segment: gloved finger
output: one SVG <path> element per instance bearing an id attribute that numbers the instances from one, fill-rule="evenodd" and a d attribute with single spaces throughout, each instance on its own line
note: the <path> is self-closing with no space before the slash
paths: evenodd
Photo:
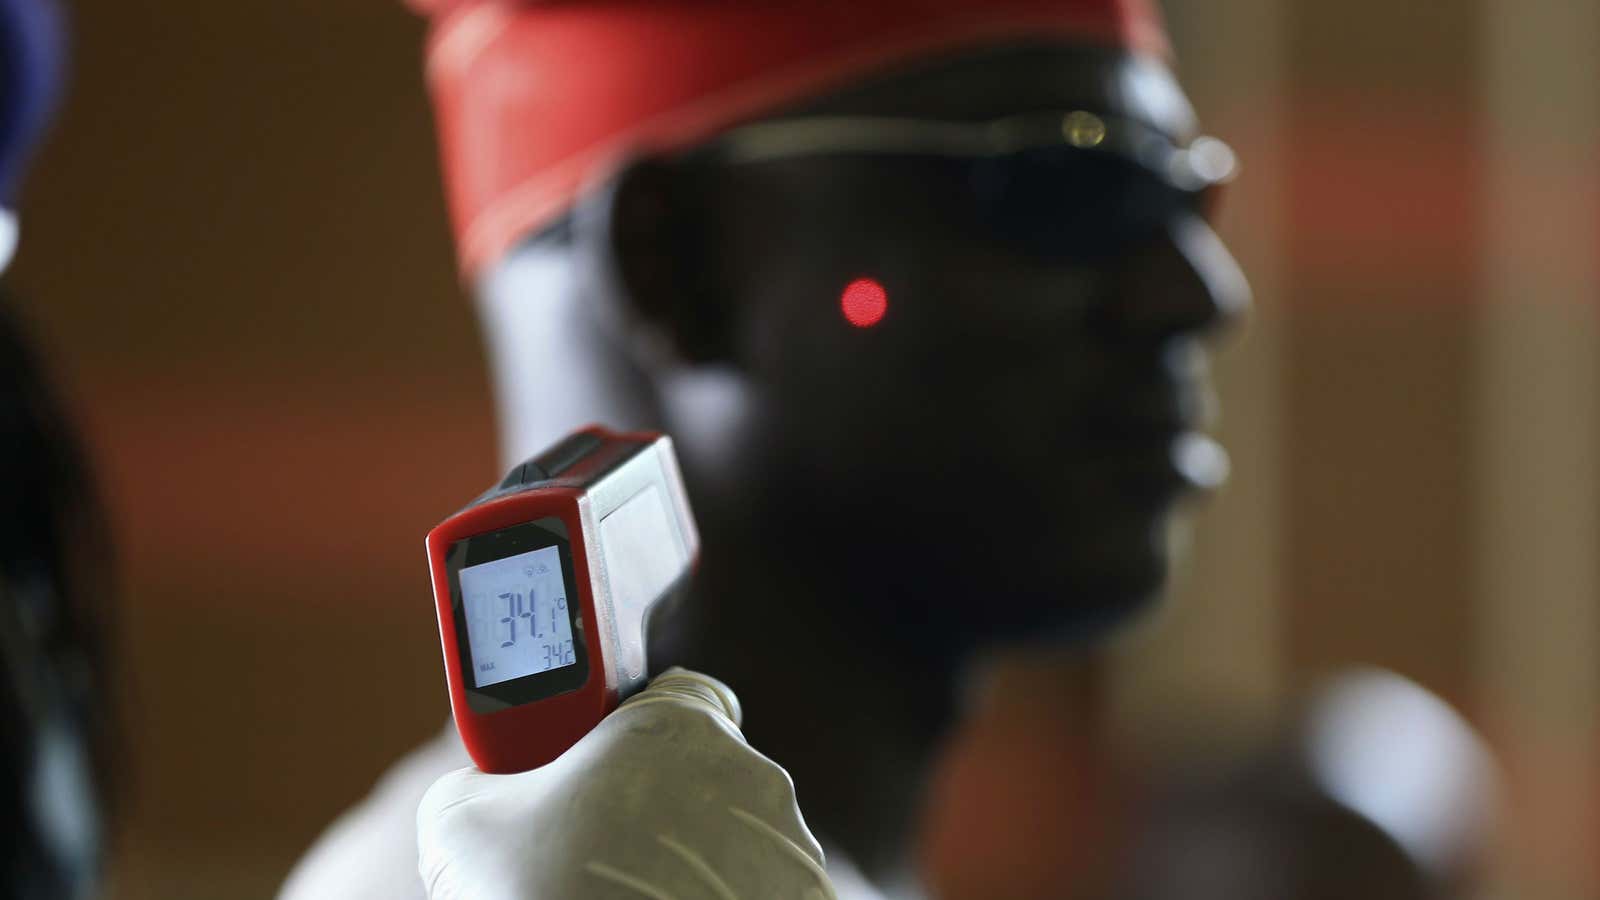
<path id="1" fill-rule="evenodd" d="M 628 812 L 617 811 L 648 834 L 674 836 L 691 845 L 717 848 L 717 857 L 740 858 L 744 848 L 755 848 L 764 859 L 775 848 L 799 853 L 801 866 L 823 866 L 822 849 L 803 821 L 792 779 L 782 767 L 750 746 L 725 720 L 716 721 L 702 709 L 674 701 L 639 705 L 608 722 L 593 737 L 607 742 L 604 784 L 592 783 L 593 796 L 585 799 L 592 809 L 620 800 L 631 804 Z M 663 781 L 658 773 L 664 768 L 675 773 L 675 777 Z"/>
<path id="2" fill-rule="evenodd" d="M 540 897 L 630 898 L 644 891 L 681 900 L 724 900 L 728 897 L 791 897 L 820 900 L 832 897 L 820 848 L 803 823 L 788 775 L 720 726 L 704 727 L 696 756 L 706 762 L 680 771 L 672 781 L 626 785 L 641 763 L 623 759 L 585 772 L 582 778 L 561 777 L 560 764 L 518 775 L 488 775 L 470 767 L 443 775 L 425 795 L 418 809 L 419 874 L 431 900 L 520 898 L 536 884 Z M 571 796 L 557 807 L 586 809 L 583 819 L 552 824 L 548 817 L 530 816 L 553 776 Z M 516 860 L 541 852 L 568 863 L 527 869 Z M 652 716 L 681 716 L 675 707 L 650 710 Z M 643 792 L 651 796 L 641 808 L 633 804 Z M 604 784 L 608 789 L 595 796 L 589 791 Z"/>
<path id="3" fill-rule="evenodd" d="M 646 688 L 623 703 L 622 708 L 637 707 L 644 704 L 666 702 L 686 704 L 694 708 L 703 710 L 727 722 L 737 731 L 742 725 L 742 710 L 736 695 L 725 683 L 701 673 L 674 666 L 654 678 Z"/>
<path id="4" fill-rule="evenodd" d="M 764 897 L 830 900 L 835 896 L 816 847 L 796 812 L 772 817 L 759 816 L 735 803 L 721 803 L 715 809 L 656 823 L 654 827 L 635 831 L 622 840 L 592 843 L 584 861 L 584 897 L 664 896 L 682 900 Z M 806 835 L 807 848 L 788 836 L 797 831 Z"/>
<path id="5" fill-rule="evenodd" d="M 675 668 L 663 674 L 559 758 L 543 768 L 516 775 L 487 775 L 470 768 L 445 775 L 427 792 L 418 808 L 419 871 L 432 898 L 603 898 L 647 895 L 724 900 L 728 897 L 788 897 L 823 900 L 832 896 L 819 845 L 805 826 L 788 773 L 747 744 L 738 728 L 740 710 L 736 696 L 720 680 Z"/>
<path id="6" fill-rule="evenodd" d="M 475 858 L 474 852 L 485 830 L 493 827 L 493 797 L 497 787 L 504 789 L 503 780 L 518 777 L 488 775 L 473 767 L 465 767 L 442 775 L 424 794 L 417 810 L 418 871 L 428 895 L 433 900 L 464 896 L 468 893 L 463 875 L 471 875 L 455 869 Z"/>

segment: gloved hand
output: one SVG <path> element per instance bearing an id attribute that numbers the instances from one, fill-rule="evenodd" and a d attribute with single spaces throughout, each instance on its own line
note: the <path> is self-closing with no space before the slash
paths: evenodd
<path id="1" fill-rule="evenodd" d="M 836 896 L 824 870 L 821 848 L 805 826 L 788 773 L 744 742 L 738 700 L 725 685 L 707 676 L 677 668 L 664 672 L 554 762 L 516 775 L 488 775 L 470 767 L 444 775 L 427 791 L 418 809 L 419 872 L 431 900 L 640 900 L 646 898 L 681 900 L 831 900 Z"/>

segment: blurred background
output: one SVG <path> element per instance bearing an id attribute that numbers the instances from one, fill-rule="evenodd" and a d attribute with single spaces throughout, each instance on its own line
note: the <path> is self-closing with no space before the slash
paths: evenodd
<path id="1" fill-rule="evenodd" d="M 64 113 L 30 181 L 14 281 L 83 419 L 113 512 L 126 591 L 116 617 L 126 704 L 129 787 L 115 863 L 116 897 L 266 897 L 325 823 L 364 793 L 390 760 L 442 726 L 448 714 L 421 541 L 426 530 L 496 476 L 495 435 L 473 311 L 455 278 L 420 67 L 421 23 L 390 2 L 130 0 L 74 4 L 75 73 Z M 1235 144 L 1245 165 L 1221 224 L 1257 288 L 1259 312 L 1222 355 L 1219 375 L 1235 478 L 1200 514 L 1174 602 L 1115 646 L 1106 680 L 1112 716 L 1127 747 L 1158 754 L 1165 741 L 1245 746 L 1277 727 L 1289 700 L 1335 666 L 1370 662 L 1407 675 L 1454 704 L 1489 738 L 1504 771 L 1508 817 L 1494 857 L 1504 896 L 1557 899 L 1600 896 L 1600 670 L 1597 293 L 1600 282 L 1600 9 L 1563 0 L 1451 2 L 1168 0 L 1181 74 L 1210 130 Z M 1226 709 L 1225 729 L 1193 725 L 1195 709 Z"/>

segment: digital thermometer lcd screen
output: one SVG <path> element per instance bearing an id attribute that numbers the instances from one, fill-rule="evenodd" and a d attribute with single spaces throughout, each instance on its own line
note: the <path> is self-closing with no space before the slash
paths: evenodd
<path id="1" fill-rule="evenodd" d="M 590 677 L 584 608 L 566 525 L 552 517 L 472 536 L 452 543 L 445 556 L 455 643 L 466 700 L 475 712 L 486 713 L 547 699 L 583 687 Z"/>
<path id="2" fill-rule="evenodd" d="M 576 664 L 572 629 L 558 548 L 551 546 L 460 569 L 459 577 L 475 686 L 479 688 Z"/>

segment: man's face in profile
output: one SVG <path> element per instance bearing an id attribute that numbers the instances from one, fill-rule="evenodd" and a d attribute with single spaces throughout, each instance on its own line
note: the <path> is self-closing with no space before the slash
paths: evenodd
<path id="1" fill-rule="evenodd" d="M 747 465 L 734 510 L 720 512 L 759 532 L 766 551 L 788 558 L 826 560 L 841 603 L 883 629 L 953 656 L 996 640 L 1088 630 L 1120 618 L 1159 591 L 1167 569 L 1166 524 L 1176 500 L 1224 478 L 1227 458 L 1203 432 L 1213 408 L 1202 340 L 1249 302 L 1242 276 L 1206 222 L 1209 187 L 1177 169 L 1220 144 L 1195 143 L 1192 113 L 1166 68 L 1125 54 L 1059 46 L 983 54 L 831 98 L 728 137 L 732 151 L 690 154 L 670 166 L 677 207 L 689 207 L 695 316 L 714 323 L 733 363 L 748 374 L 761 402 L 737 454 Z M 888 303 L 881 319 L 864 327 L 842 314 L 841 293 L 860 278 L 881 284 Z M 787 135 L 811 142 L 803 153 L 770 152 L 731 162 L 740 142 L 771 146 Z M 619 204 L 618 252 L 627 267 L 629 202 Z"/>

